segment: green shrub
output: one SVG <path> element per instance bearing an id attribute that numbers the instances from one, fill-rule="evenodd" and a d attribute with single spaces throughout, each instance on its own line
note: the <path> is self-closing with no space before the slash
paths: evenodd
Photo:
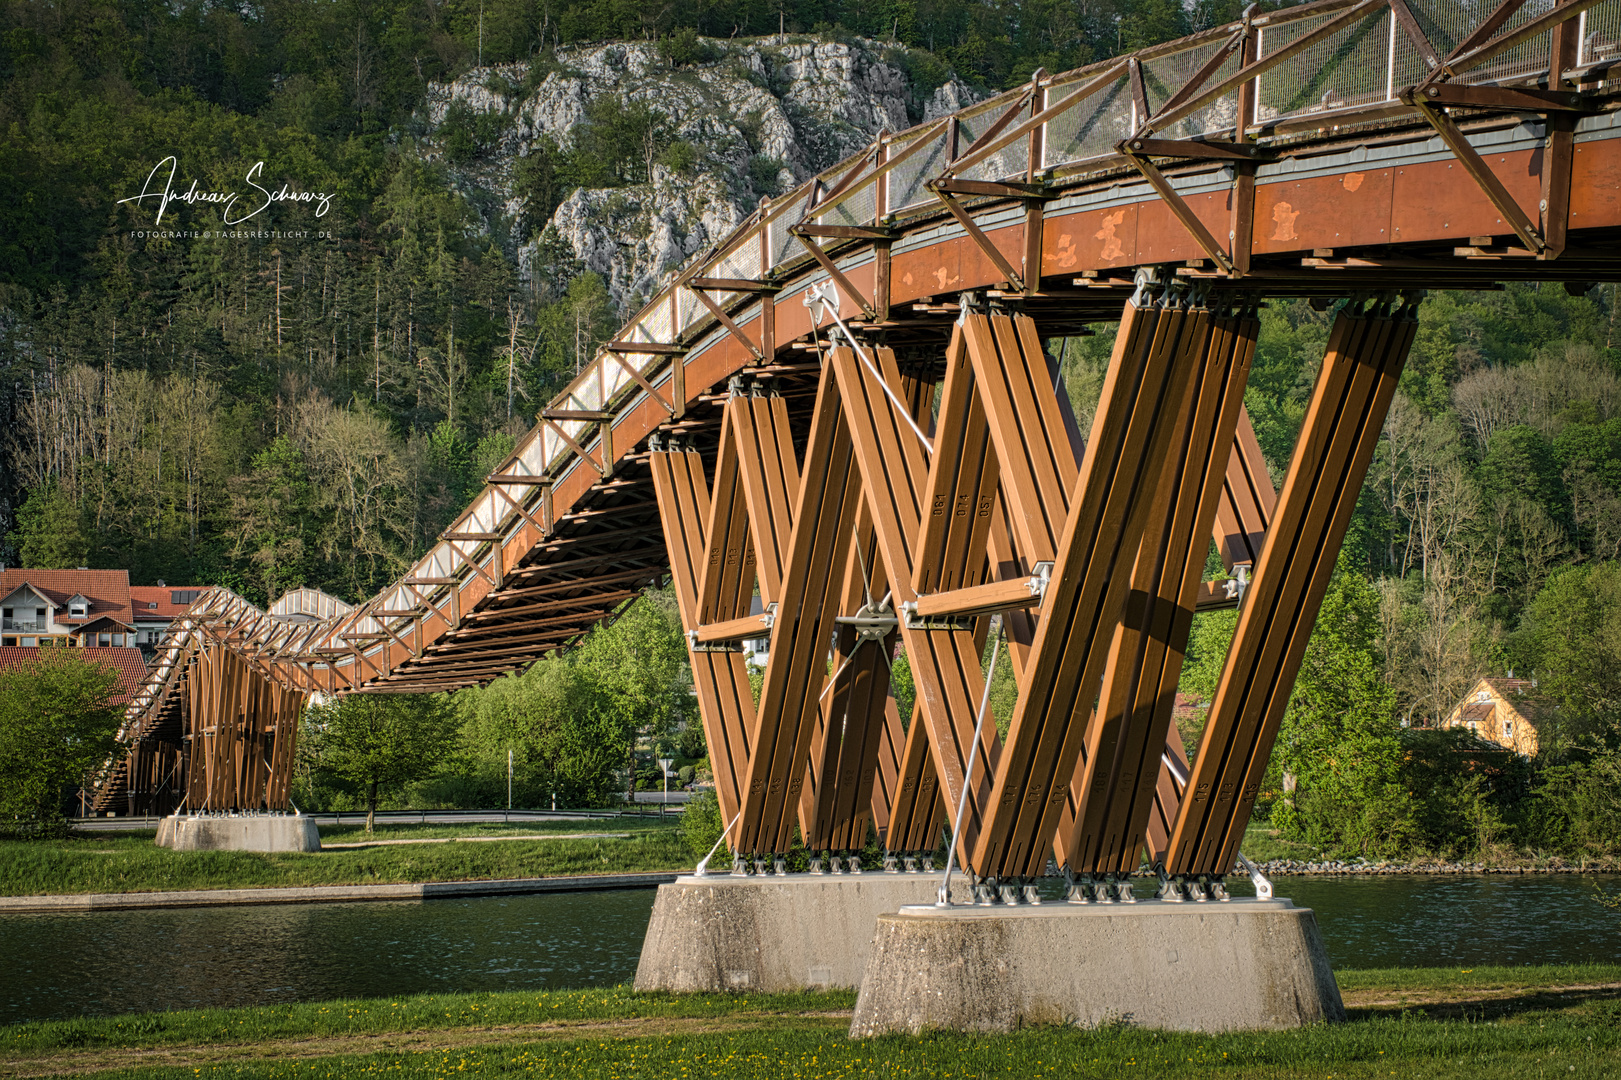
<path id="1" fill-rule="evenodd" d="M 716 59 L 717 52 L 712 44 L 699 37 L 695 29 L 688 27 L 660 40 L 659 45 L 659 53 L 674 67 L 678 67 L 709 63 Z"/>
<path id="2" fill-rule="evenodd" d="M 750 182 L 754 191 L 761 195 L 774 196 L 780 193 L 778 175 L 784 164 L 780 159 L 759 154 L 750 157 L 748 168 Z"/>
<path id="3" fill-rule="evenodd" d="M 695 859 L 703 859 L 720 838 L 726 823 L 722 821 L 717 797 L 713 790 L 706 790 L 695 794 L 687 803 L 682 818 L 682 837 Z"/>
<path id="4" fill-rule="evenodd" d="M 659 163 L 672 172 L 680 174 L 690 174 L 698 162 L 698 151 L 691 143 L 684 140 L 676 140 L 669 145 L 659 157 Z"/>

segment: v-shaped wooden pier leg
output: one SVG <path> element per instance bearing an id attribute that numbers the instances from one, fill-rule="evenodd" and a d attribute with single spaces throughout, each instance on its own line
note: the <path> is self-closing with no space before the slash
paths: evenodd
<path id="1" fill-rule="evenodd" d="M 1152 496 L 1168 458 L 1204 336 L 1206 313 L 1169 295 L 1156 302 L 1141 293 L 1126 309 L 1112 362 L 1045 599 L 1030 664 L 1000 762 L 988 822 L 978 838 L 970 866 L 978 875 L 1005 879 L 1040 875 L 1057 831 L 1112 638 L 1130 593 L 1129 570 L 1151 514 Z"/>
<path id="2" fill-rule="evenodd" d="M 751 687 L 742 653 L 734 648 L 717 649 L 697 643 L 693 636 L 704 621 L 701 600 L 702 574 L 710 553 L 706 524 L 710 518 L 709 495 L 702 458 L 696 450 L 657 450 L 649 458 L 669 555 L 673 583 L 684 626 L 688 633 L 689 656 L 723 823 L 729 825 L 737 818 L 742 804 L 742 776 L 748 761 L 748 739 L 755 713 Z M 728 610 L 735 617 L 736 597 Z"/>
<path id="3" fill-rule="evenodd" d="M 1059 830 L 1066 867 L 1082 877 L 1129 875 L 1137 869 L 1162 774 L 1177 685 L 1227 465 L 1260 322 L 1251 313 L 1212 316 L 1195 381 L 1179 422 L 1183 428 L 1155 498 L 1154 513 L 1144 533 L 1133 573 L 1133 591 L 1111 647 L 1102 697 L 1088 733 L 1084 766 L 1072 784 L 1070 807 Z"/>
<path id="4" fill-rule="evenodd" d="M 1231 869 L 1287 702 L 1416 328 L 1415 300 L 1342 310 L 1335 322 L 1314 393 L 1239 619 L 1165 859 L 1165 871 L 1174 877 L 1222 875 Z"/>

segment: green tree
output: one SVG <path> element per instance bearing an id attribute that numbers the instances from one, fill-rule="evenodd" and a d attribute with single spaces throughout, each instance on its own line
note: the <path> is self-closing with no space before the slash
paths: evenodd
<path id="1" fill-rule="evenodd" d="M 504 782 L 508 751 L 512 754 L 515 790 L 519 799 L 539 803 L 554 795 L 564 807 L 600 806 L 612 800 L 629 745 L 627 735 L 613 717 L 605 714 L 585 672 L 572 658 L 553 653 L 520 673 L 509 674 L 481 689 L 464 691 L 455 696 L 461 718 L 461 746 L 474 778 L 486 787 Z"/>
<path id="2" fill-rule="evenodd" d="M 620 732 L 625 755 L 620 761 L 626 765 L 638 732 L 654 742 L 672 738 L 691 708 L 691 676 L 673 588 L 650 589 L 628 607 L 612 626 L 596 626 L 572 655 L 585 689 L 584 713 L 599 739 L 608 739 L 611 732 Z M 582 755 L 588 746 L 575 740 L 570 749 L 574 756 Z"/>
<path id="3" fill-rule="evenodd" d="M 1518 642 L 1522 667 L 1535 675 L 1541 692 L 1557 703 L 1562 713 L 1585 729 L 1621 732 L 1621 563 L 1609 562 L 1568 567 L 1553 574 L 1525 610 Z"/>
<path id="4" fill-rule="evenodd" d="M 251 470 L 227 493 L 232 505 L 233 556 L 240 561 L 247 598 L 265 605 L 291 588 L 310 583 L 312 557 L 314 546 L 316 490 L 310 479 L 305 456 L 287 437 L 279 438 L 254 457 Z"/>
<path id="5" fill-rule="evenodd" d="M 91 542 L 80 506 L 54 482 L 36 489 L 17 511 L 17 542 L 23 565 L 43 569 L 69 569 L 88 564 Z"/>
<path id="6" fill-rule="evenodd" d="M 302 721 L 302 734 L 313 757 L 325 768 L 364 788 L 367 806 L 366 832 L 373 831 L 380 788 L 423 778 L 439 768 L 457 733 L 447 698 L 440 695 L 396 694 L 354 694 L 308 708 Z"/>
<path id="7" fill-rule="evenodd" d="M 36 663 L 0 672 L 0 815 L 27 830 L 61 821 L 63 788 L 79 781 L 112 752 L 124 709 L 117 702 L 118 677 L 110 666 L 88 660 L 74 649 L 40 649 Z"/>
<path id="8" fill-rule="evenodd" d="M 1394 711 L 1394 692 L 1382 679 L 1383 661 L 1378 649 L 1379 593 L 1343 554 L 1321 608 L 1280 729 L 1275 755 L 1283 769 L 1298 777 L 1294 799 L 1274 811 L 1274 819 L 1295 835 L 1324 848 L 1352 851 L 1371 856 L 1404 852 L 1415 836 L 1414 809 L 1400 776 L 1403 754 Z"/>

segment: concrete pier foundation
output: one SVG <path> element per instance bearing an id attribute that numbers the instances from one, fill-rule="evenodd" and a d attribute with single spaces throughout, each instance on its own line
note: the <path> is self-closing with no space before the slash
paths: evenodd
<path id="1" fill-rule="evenodd" d="M 816 875 L 687 876 L 659 887 L 636 976 L 636 990 L 777 992 L 813 988 L 853 988 L 860 985 L 876 923 L 881 914 L 935 899 L 940 873 L 889 873 L 869 871 L 860 874 Z"/>
<path id="2" fill-rule="evenodd" d="M 851 1026 L 852 1037 L 933 1029 L 998 1033 L 1033 1024 L 1061 1023 L 1087 1027 L 1117 1022 L 1173 1030 L 1214 1032 L 1247 1029 L 1280 1029 L 1345 1018 L 1341 996 L 1327 960 L 1313 912 L 1283 900 L 1234 899 L 1201 903 L 1148 900 L 1133 904 L 964 907 L 910 907 L 880 917 Z"/>
<path id="3" fill-rule="evenodd" d="M 321 850 L 318 828 L 312 819 L 296 815 L 193 816 L 173 815 L 160 821 L 155 843 L 178 851 L 231 850 L 262 852 L 313 852 Z"/>

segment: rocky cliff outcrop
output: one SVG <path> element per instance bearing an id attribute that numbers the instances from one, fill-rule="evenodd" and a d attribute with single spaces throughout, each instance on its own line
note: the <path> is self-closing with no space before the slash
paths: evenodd
<path id="1" fill-rule="evenodd" d="M 880 130 L 898 131 L 979 99 L 975 92 L 954 77 L 928 79 L 932 61 L 869 41 L 836 42 L 791 36 L 745 42 L 690 40 L 679 64 L 668 47 L 647 43 L 619 43 L 563 49 L 539 61 L 475 69 L 454 82 L 432 86 L 425 111 L 431 150 L 447 159 L 453 179 L 485 216 L 485 225 L 514 249 L 525 276 L 544 271 L 566 249 L 581 267 L 601 273 L 622 309 L 653 293 L 668 272 L 727 233 L 765 197 L 777 195 L 869 144 Z M 564 175 L 551 186 L 560 201 L 537 211 L 535 194 L 521 182 L 525 159 L 538 154 L 564 159 L 580 150 L 582 133 L 601 121 L 606 107 L 656 119 L 647 132 L 647 154 L 632 182 L 577 187 Z"/>

